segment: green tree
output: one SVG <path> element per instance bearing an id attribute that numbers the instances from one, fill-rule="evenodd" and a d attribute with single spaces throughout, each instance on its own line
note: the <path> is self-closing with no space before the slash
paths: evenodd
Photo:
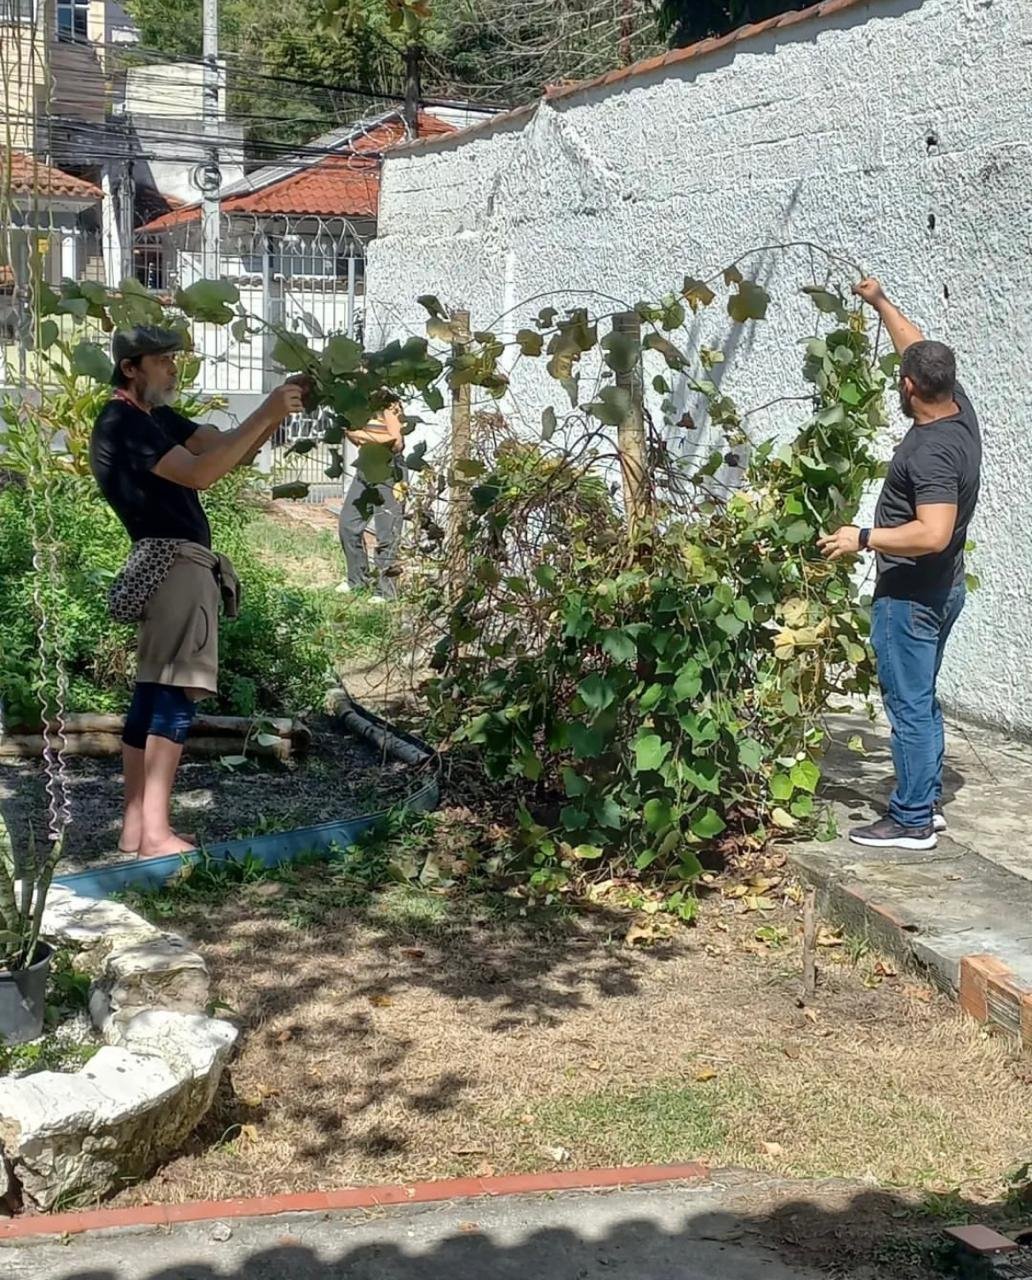
<path id="1" fill-rule="evenodd" d="M 765 20 L 776 15 L 809 7 L 814 0 L 661 0 L 658 11 L 658 27 L 672 47 L 681 47 L 707 37 L 723 35 L 740 26 Z"/>

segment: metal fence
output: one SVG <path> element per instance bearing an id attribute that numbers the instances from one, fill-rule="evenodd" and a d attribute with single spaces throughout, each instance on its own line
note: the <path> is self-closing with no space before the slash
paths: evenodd
<path id="1" fill-rule="evenodd" d="M 248 399 L 268 392 L 284 376 L 271 357 L 277 326 L 304 335 L 317 351 L 331 335 L 343 334 L 362 340 L 366 244 L 374 228 L 342 218 L 221 214 L 217 275 L 237 286 L 243 308 L 253 320 L 247 337 L 236 336 L 231 327 L 199 323 L 193 326 L 194 347 L 201 360 L 198 384 L 203 393 L 224 398 L 239 417 L 250 407 Z M 194 219 L 160 234 L 139 233 L 134 244 L 134 273 L 145 286 L 169 295 L 203 277 L 203 257 L 201 221 Z M 311 486 L 309 501 L 320 501 L 340 491 L 342 479 L 329 480 L 325 473 L 333 458 L 326 448 L 316 448 L 302 455 L 286 452 L 296 440 L 318 434 L 320 419 L 305 414 L 285 424 L 272 442 L 271 469 L 276 479 L 303 481 Z M 351 456 L 345 451 L 345 466 L 350 471 Z"/>
<path id="2" fill-rule="evenodd" d="M 333 334 L 361 337 L 365 276 L 365 246 L 368 236 L 346 218 L 265 216 L 221 214 L 217 275 L 237 286 L 244 311 L 256 321 L 248 338 L 238 338 L 227 325 L 195 324 L 193 336 L 196 350 L 202 360 L 198 386 L 204 393 L 259 393 L 270 389 L 280 375 L 271 361 L 274 325 L 305 335 L 316 350 Z M 138 234 L 134 248 L 134 273 L 141 283 L 164 293 L 188 286 L 203 276 L 202 226 L 196 217 L 160 234 Z"/>

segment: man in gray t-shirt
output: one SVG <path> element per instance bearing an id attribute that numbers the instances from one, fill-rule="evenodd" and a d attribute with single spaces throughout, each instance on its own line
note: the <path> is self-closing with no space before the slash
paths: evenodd
<path id="1" fill-rule="evenodd" d="M 853 291 L 877 311 L 900 355 L 900 398 L 903 411 L 914 422 L 892 457 L 871 530 L 847 525 L 819 541 L 829 559 L 871 551 L 877 553 L 878 575 L 870 629 L 885 708 L 891 727 L 896 784 L 886 818 L 850 832 L 852 842 L 874 848 L 932 849 L 947 823 L 941 813 L 944 729 L 935 687 L 947 640 L 964 604 L 964 548 L 980 490 L 981 436 L 974 408 L 957 380 L 954 352 L 942 343 L 930 341 L 889 301 L 877 280 L 865 279 Z"/>

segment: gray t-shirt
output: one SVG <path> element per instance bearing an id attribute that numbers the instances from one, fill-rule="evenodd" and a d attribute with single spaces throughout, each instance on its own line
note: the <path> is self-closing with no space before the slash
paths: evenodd
<path id="1" fill-rule="evenodd" d="M 876 596 L 924 600 L 943 594 L 964 579 L 964 551 L 969 525 L 976 506 L 980 486 L 981 440 L 976 412 L 959 382 L 953 394 L 959 413 L 924 425 L 913 424 L 893 455 L 876 509 L 875 528 L 894 528 L 915 520 L 917 505 L 940 503 L 956 504 L 957 516 L 953 537 L 944 551 L 915 558 L 877 554 L 878 574 Z"/>

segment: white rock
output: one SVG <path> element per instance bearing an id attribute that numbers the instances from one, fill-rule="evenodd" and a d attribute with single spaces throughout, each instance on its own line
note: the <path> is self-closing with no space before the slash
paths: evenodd
<path id="1" fill-rule="evenodd" d="M 182 1080 L 193 1080 L 206 1077 L 225 1063 L 236 1041 L 238 1033 L 233 1025 L 223 1020 L 165 1010 L 148 1010 L 138 1014 L 126 1023 L 115 1021 L 109 1024 L 106 1034 L 109 1043 L 119 1045 L 137 1054 L 153 1054 L 168 1063 Z"/>
<path id="2" fill-rule="evenodd" d="M 159 930 L 120 904 L 83 898 L 62 886 L 53 887 L 43 923 L 47 939 L 80 949 L 76 962 L 94 977 L 89 1006 L 91 1019 L 108 1043 L 78 1072 L 44 1072 L 20 1079 L 0 1078 L 0 1199 L 19 1188 L 26 1205 L 46 1211 L 65 1198 L 94 1199 L 145 1175 L 176 1150 L 209 1109 L 238 1032 L 229 1022 L 202 1016 L 209 999 L 210 980 L 205 962 L 182 938 Z"/>
<path id="3" fill-rule="evenodd" d="M 107 1004 L 106 1014 L 102 1002 L 98 1000 L 96 1006 L 104 1021 L 96 1023 L 102 1028 L 111 1017 L 124 1023 L 144 1009 L 167 1009 L 187 1013 L 202 1013 L 210 999 L 210 979 L 205 961 L 175 934 L 159 934 L 110 952 L 95 980 L 94 991 L 102 994 Z"/>
<path id="4" fill-rule="evenodd" d="M 163 936 L 161 931 L 124 905 L 110 900 L 85 898 L 60 885 L 53 885 L 50 890 L 43 918 L 43 932 L 46 937 L 59 939 L 63 944 L 77 947 L 76 967 L 92 976 L 97 973 L 110 952 Z"/>

